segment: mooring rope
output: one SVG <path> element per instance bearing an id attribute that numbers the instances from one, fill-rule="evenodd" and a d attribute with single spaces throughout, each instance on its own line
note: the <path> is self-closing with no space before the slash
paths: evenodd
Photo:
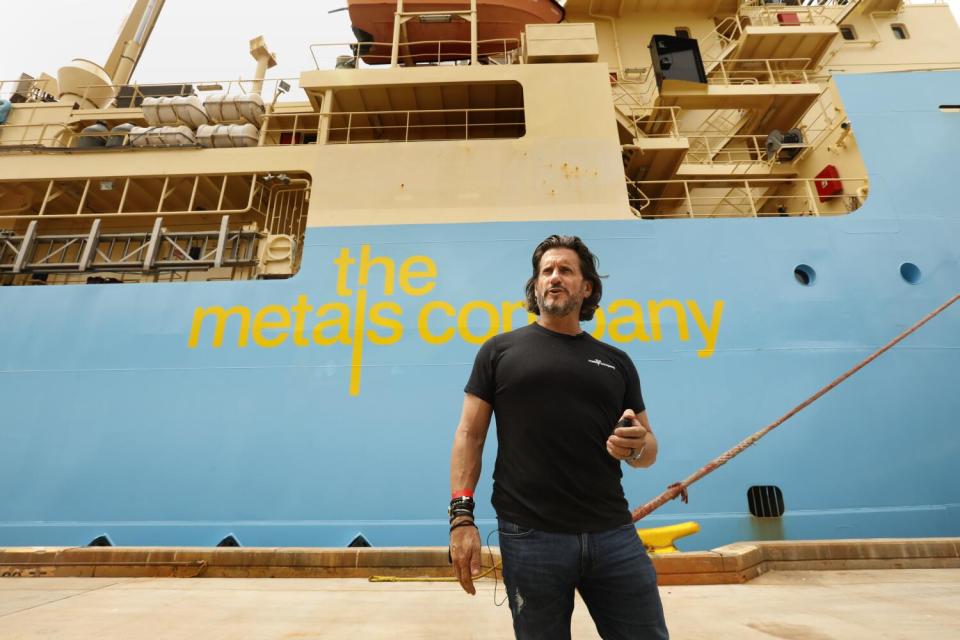
<path id="1" fill-rule="evenodd" d="M 795 407 L 779 419 L 753 434 L 731 449 L 717 457 L 684 480 L 670 485 L 662 494 L 633 511 L 633 521 L 635 522 L 645 517 L 664 504 L 678 497 L 686 504 L 688 487 L 728 462 L 758 441 L 763 437 L 846 380 L 917 330 L 960 299 L 960 294 L 957 294 L 858 364 Z"/>

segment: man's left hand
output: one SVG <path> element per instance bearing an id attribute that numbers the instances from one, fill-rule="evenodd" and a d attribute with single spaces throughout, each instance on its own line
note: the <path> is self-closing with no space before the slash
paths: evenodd
<path id="1" fill-rule="evenodd" d="M 645 441 L 648 431 L 641 424 L 633 410 L 627 409 L 621 417 L 621 421 L 626 419 L 630 422 L 629 426 L 616 427 L 606 443 L 606 447 L 609 455 L 618 460 L 623 460 L 631 458 L 639 451 L 645 447 Z"/>

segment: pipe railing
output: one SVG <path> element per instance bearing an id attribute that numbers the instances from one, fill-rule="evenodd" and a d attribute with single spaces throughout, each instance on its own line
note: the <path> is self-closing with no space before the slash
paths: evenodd
<path id="1" fill-rule="evenodd" d="M 0 97 L 12 100 L 17 95 L 19 101 L 34 102 L 55 102 L 56 96 L 51 93 L 57 80 L 49 79 L 20 78 L 8 80 L 0 80 Z"/>
<path id="2" fill-rule="evenodd" d="M 659 107 L 634 107 L 627 109 L 625 114 L 629 119 L 631 125 L 633 137 L 637 139 L 642 138 L 679 138 L 681 135 L 677 117 L 681 110 L 678 106 L 661 106 Z"/>
<path id="3" fill-rule="evenodd" d="M 392 58 L 391 49 L 393 44 L 389 42 L 337 42 L 312 44 L 310 50 L 317 70 L 325 69 L 322 61 L 329 58 L 322 51 L 334 47 L 347 50 L 352 53 L 336 56 L 336 67 L 343 69 L 361 68 L 361 64 L 378 66 L 390 64 Z M 429 40 L 405 42 L 400 44 L 400 59 L 417 64 L 454 64 L 460 61 L 469 60 L 471 40 Z M 522 63 L 519 39 L 507 38 L 505 39 L 489 39 L 476 41 L 480 58 L 499 57 L 509 63 Z"/>
<path id="4" fill-rule="evenodd" d="M 742 30 L 739 18 L 730 16 L 722 20 L 710 34 L 699 40 L 701 57 L 705 60 L 718 61 L 726 58 L 740 38 Z"/>
<path id="5" fill-rule="evenodd" d="M 217 214 L 241 215 L 251 213 L 264 219 L 265 215 L 255 204 L 264 187 L 257 174 L 247 175 L 218 174 L 207 175 L 103 177 L 70 179 L 64 178 L 14 183 L 18 186 L 29 186 L 34 196 L 32 206 L 20 211 L 0 211 L 0 221 L 7 219 L 25 220 L 90 218 L 95 217 L 109 218 L 114 216 L 133 217 L 170 216 L 175 217 Z M 95 191 L 103 191 L 105 183 L 110 183 L 109 191 L 116 193 L 111 207 L 97 206 L 95 212 L 89 205 Z M 167 204 L 179 186 L 183 186 L 182 199 L 187 201 L 185 207 L 175 207 Z M 161 180 L 163 185 L 153 193 L 144 189 L 143 180 Z M 201 180 L 205 180 L 207 188 L 212 190 L 212 195 L 200 195 Z M 229 206 L 228 197 L 234 200 L 238 206 Z M 241 183 L 231 182 L 231 178 L 240 179 Z"/>
<path id="6" fill-rule="evenodd" d="M 62 123 L 8 124 L 0 126 L 0 152 L 21 148 L 66 148 L 70 146 L 68 142 L 75 133 Z"/>
<path id="7" fill-rule="evenodd" d="M 629 110 L 636 108 L 644 109 L 652 107 L 656 89 L 655 77 L 651 67 L 645 67 L 634 72 L 631 76 L 621 77 L 611 77 L 610 83 L 615 107 L 622 108 Z"/>
<path id="8" fill-rule="evenodd" d="M 710 165 L 725 164 L 748 165 L 756 165 L 760 164 L 770 166 L 777 164 L 776 158 L 768 158 L 766 148 L 766 137 L 759 135 L 737 135 L 727 136 L 722 134 L 689 136 L 690 148 L 685 157 L 685 162 Z M 803 147 L 805 145 L 788 145 L 784 144 L 783 148 Z"/>
<path id="9" fill-rule="evenodd" d="M 139 106 L 147 96 L 201 96 L 219 94 L 243 94 L 260 93 L 267 104 L 276 100 L 285 93 L 298 90 L 299 78 L 289 78 L 210 80 L 188 81 L 165 83 L 137 83 L 83 86 L 78 88 L 81 98 L 86 100 L 93 95 L 103 95 L 105 91 L 115 96 L 111 102 L 112 107 L 126 108 Z M 16 80 L 0 80 L 0 97 L 10 98 L 16 94 L 26 98 L 29 104 L 47 103 L 56 104 L 56 97 L 45 91 L 49 81 L 18 79 Z M 262 93 L 256 90 L 258 82 L 265 84 Z"/>
<path id="10" fill-rule="evenodd" d="M 829 77 L 815 72 L 811 69 L 811 58 L 770 58 L 768 59 L 741 59 L 716 61 L 714 69 L 708 76 L 708 84 L 717 85 L 770 85 L 821 82 Z"/>
<path id="11" fill-rule="evenodd" d="M 842 192 L 821 202 L 816 183 L 824 181 L 810 178 L 751 178 L 747 179 L 710 179 L 639 181 L 626 180 L 629 205 L 645 218 L 778 217 L 843 215 L 859 207 L 868 182 L 865 178 L 844 179 L 840 178 L 829 180 L 842 185 Z M 843 207 L 830 206 L 831 202 L 843 202 Z M 853 198 L 852 206 L 848 206 L 848 198 Z"/>
<path id="12" fill-rule="evenodd" d="M 79 131 L 61 123 L 49 123 L 47 124 L 33 124 L 5 125 L 0 128 L 0 153 L 22 150 L 60 150 L 69 149 L 73 152 L 98 152 L 137 149 L 144 150 L 202 148 L 200 144 L 160 146 L 153 145 L 140 148 L 134 147 L 129 144 L 132 134 L 126 131 L 117 131 L 93 132 Z M 81 146 L 81 141 L 85 139 L 97 140 L 104 143 L 88 146 Z M 111 142 L 111 146 L 106 146 L 107 139 Z M 22 131 L 18 136 L 17 131 Z"/>
<path id="13" fill-rule="evenodd" d="M 796 17 L 800 25 L 811 26 L 830 26 L 838 24 L 854 10 L 861 0 L 821 0 L 794 5 L 782 4 L 767 4 L 760 0 L 744 0 L 741 4 L 739 16 L 749 19 L 751 24 L 755 26 L 782 26 L 789 28 L 797 24 L 784 25 L 778 15 L 788 13 Z"/>
<path id="14" fill-rule="evenodd" d="M 378 111 L 276 113 L 268 114 L 262 144 L 266 146 L 293 144 L 351 144 L 364 143 L 521 138 L 525 129 L 524 107 L 496 108 L 430 109 Z"/>

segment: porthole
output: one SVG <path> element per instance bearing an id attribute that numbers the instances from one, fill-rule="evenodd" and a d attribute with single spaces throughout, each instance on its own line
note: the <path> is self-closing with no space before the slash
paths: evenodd
<path id="1" fill-rule="evenodd" d="M 802 264 L 796 267 L 794 271 L 794 276 L 798 283 L 804 286 L 810 286 L 815 282 L 816 276 L 815 270 L 810 265 Z"/>
<path id="2" fill-rule="evenodd" d="M 922 277 L 922 273 L 920 269 L 915 263 L 906 262 L 900 265 L 900 273 L 903 280 L 910 284 L 915 284 L 919 283 Z"/>

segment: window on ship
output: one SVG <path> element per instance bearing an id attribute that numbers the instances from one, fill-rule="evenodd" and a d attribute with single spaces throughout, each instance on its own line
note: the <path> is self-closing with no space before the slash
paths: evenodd
<path id="1" fill-rule="evenodd" d="M 909 39 L 909 34 L 905 25 L 901 24 L 891 24 L 891 29 L 896 39 L 901 40 Z"/>

